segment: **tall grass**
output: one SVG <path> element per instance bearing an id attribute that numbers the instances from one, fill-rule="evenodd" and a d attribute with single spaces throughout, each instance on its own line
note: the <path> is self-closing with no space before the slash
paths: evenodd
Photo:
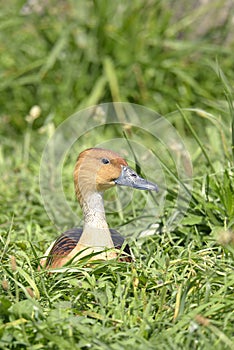
<path id="1" fill-rule="evenodd" d="M 190 6 L 185 10 L 183 1 L 176 4 L 170 1 L 149 1 L 145 4 L 135 1 L 131 3 L 120 1 L 114 5 L 105 1 L 92 2 L 80 1 L 79 6 L 72 0 L 65 3 L 53 1 L 48 4 L 42 2 L 41 9 L 31 7 L 26 13 L 23 9 L 24 2 L 20 1 L 2 6 L 1 13 L 1 66 L 0 101 L 7 119 L 18 130 L 23 130 L 26 125 L 21 115 L 27 115 L 31 107 L 36 104 L 42 108 L 42 116 L 34 126 L 39 126 L 48 118 L 54 118 L 56 125 L 76 110 L 96 103 L 114 100 L 128 101 L 145 105 L 154 109 L 164 115 L 176 109 L 176 105 L 186 107 L 207 108 L 208 112 L 212 103 L 221 103 L 223 87 L 213 69 L 213 65 L 216 59 L 220 62 L 228 79 L 232 79 L 232 71 L 231 12 L 229 3 L 222 0 L 199 7 Z M 207 24 L 207 16 L 214 13 L 217 19 L 216 23 Z M 199 27 L 202 34 L 196 33 Z"/>

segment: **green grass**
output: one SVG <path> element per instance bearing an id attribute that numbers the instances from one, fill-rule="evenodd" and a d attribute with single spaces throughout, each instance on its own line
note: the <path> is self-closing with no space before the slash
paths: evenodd
<path id="1" fill-rule="evenodd" d="M 234 49 L 232 15 L 233 7 L 226 11 L 229 2 L 220 0 L 192 9 L 188 2 L 181 0 L 177 2 L 167 1 L 129 2 L 85 1 L 49 2 L 50 6 L 42 5 L 42 12 L 23 16 L 20 12 L 25 1 L 11 1 L 1 6 L 0 83 L 1 124 L 0 133 L 0 247 L 0 349 L 129 349 L 132 345 L 136 349 L 234 349 L 234 184 L 233 151 L 234 141 L 233 80 L 233 53 Z M 39 180 L 40 163 L 44 147 L 58 125 L 77 110 L 94 104 L 111 101 L 127 101 L 146 106 L 164 115 L 178 131 L 188 150 L 193 164 L 193 186 L 189 208 L 177 226 L 169 230 L 167 224 L 174 212 L 177 195 L 178 178 L 175 167 L 167 155 L 157 150 L 153 138 L 131 130 L 121 137 L 123 142 L 144 139 L 153 154 L 160 155 L 161 165 L 168 185 L 163 212 L 156 216 L 142 211 L 147 196 L 135 190 L 133 200 L 120 211 L 108 213 L 108 223 L 130 238 L 136 261 L 130 265 L 116 261 L 95 263 L 88 267 L 85 259 L 51 274 L 37 269 L 39 258 L 59 232 L 47 216 L 40 193 Z M 67 201 L 79 215 L 73 192 L 72 173 L 79 144 L 65 158 L 62 177 Z M 120 136 L 119 131 L 114 129 L 91 134 L 91 141 L 84 136 L 80 141 L 82 149 Z M 41 107 L 41 115 L 36 120 L 24 119 L 35 104 Z M 142 230 L 151 230 L 155 234 L 142 238 L 134 237 Z M 105 198 L 111 202 L 116 193 L 111 191 Z M 123 188 L 119 198 L 124 200 L 127 192 Z M 220 10 L 224 11 L 225 21 L 219 18 Z M 209 24 L 209 14 L 217 20 Z M 136 158 L 144 163 L 137 152 Z M 120 209 L 122 201 L 116 204 Z"/>

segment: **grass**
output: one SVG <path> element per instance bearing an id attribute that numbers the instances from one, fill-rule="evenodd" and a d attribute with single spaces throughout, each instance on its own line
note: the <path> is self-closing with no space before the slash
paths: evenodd
<path id="1" fill-rule="evenodd" d="M 1 121 L 0 138 L 0 208 L 0 263 L 0 349 L 127 349 L 132 346 L 138 349 L 234 349 L 234 273 L 234 200 L 233 177 L 233 65 L 232 12 L 228 1 L 217 1 L 198 7 L 181 2 L 168 1 L 140 1 L 111 3 L 103 1 L 81 2 L 78 7 L 75 1 L 43 3 L 40 9 L 28 7 L 29 15 L 23 1 L 11 2 L 1 7 L 0 84 Z M 62 177 L 67 202 L 79 216 L 81 211 L 76 208 L 71 177 L 78 149 L 120 138 L 121 149 L 130 141 L 142 142 L 159 161 L 167 186 L 162 210 L 156 217 L 151 211 L 143 212 L 147 196 L 136 191 L 130 201 L 123 205 L 129 194 L 126 190 L 119 191 L 119 198 L 115 205 L 116 193 L 111 191 L 106 198 L 109 204 L 122 210 L 108 212 L 108 223 L 130 238 L 136 261 L 130 265 L 115 261 L 94 263 L 91 268 L 85 259 L 60 269 L 54 275 L 37 269 L 39 258 L 59 231 L 50 220 L 43 205 L 39 184 L 40 163 L 44 147 L 60 123 L 76 111 L 91 105 L 111 101 L 127 101 L 146 106 L 165 116 L 177 130 L 188 150 L 193 164 L 193 190 L 188 182 L 181 182 L 192 196 L 189 205 L 181 220 L 173 229 L 167 225 L 173 215 L 179 215 L 181 209 L 176 206 L 180 180 L 176 167 L 168 154 L 148 135 L 129 128 L 122 137 L 117 127 L 84 135 L 65 158 Z M 41 113 L 34 121 L 32 106 L 40 106 Z M 155 234 L 139 238 L 131 233 L 143 231 Z M 139 148 L 135 155 L 139 167 L 144 165 Z M 155 199 L 155 208 L 162 204 L 160 194 Z M 216 23 L 208 21 L 207 13 L 217 18 Z M 219 17 L 221 9 L 226 21 Z"/>

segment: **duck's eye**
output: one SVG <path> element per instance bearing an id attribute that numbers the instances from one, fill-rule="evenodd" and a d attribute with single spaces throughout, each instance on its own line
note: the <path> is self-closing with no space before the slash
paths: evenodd
<path id="1" fill-rule="evenodd" d="M 110 163 L 109 159 L 105 158 L 102 158 L 101 160 L 103 164 L 109 164 Z"/>

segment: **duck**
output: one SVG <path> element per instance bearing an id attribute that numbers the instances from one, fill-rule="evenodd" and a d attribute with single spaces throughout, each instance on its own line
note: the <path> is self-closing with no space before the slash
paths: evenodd
<path id="1" fill-rule="evenodd" d="M 88 148 L 81 152 L 78 157 L 75 166 L 73 177 L 76 197 L 82 209 L 83 215 L 83 228 L 73 228 L 66 231 L 59 236 L 49 247 L 40 261 L 40 268 L 53 269 L 62 267 L 70 261 L 75 261 L 89 255 L 91 260 L 103 260 L 118 259 L 121 261 L 133 261 L 133 256 L 129 246 L 121 235 L 116 230 L 109 228 L 105 213 L 103 196 L 105 191 L 116 186 L 125 186 L 141 190 L 145 190 L 158 192 L 158 185 L 140 176 L 128 165 L 127 161 L 114 151 L 102 148 Z"/>

